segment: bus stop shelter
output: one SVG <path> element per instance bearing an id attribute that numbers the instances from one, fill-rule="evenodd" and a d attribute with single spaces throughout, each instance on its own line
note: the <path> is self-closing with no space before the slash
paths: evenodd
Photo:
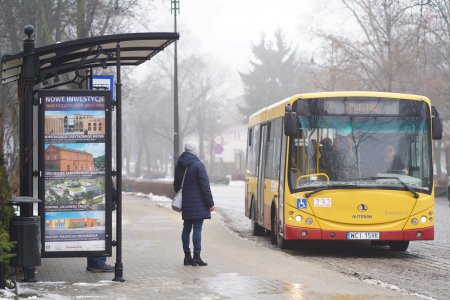
<path id="1" fill-rule="evenodd" d="M 33 144 L 33 139 L 36 134 L 33 109 L 40 104 L 36 91 L 45 89 L 50 90 L 65 85 L 76 86 L 80 89 L 87 86 L 88 81 L 92 88 L 92 79 L 94 71 L 99 68 L 115 67 L 115 100 L 113 104 L 116 118 L 116 153 L 115 157 L 116 169 L 111 171 L 111 175 L 116 177 L 116 188 L 117 192 L 116 207 L 116 240 L 111 242 L 116 248 L 115 281 L 123 281 L 122 246 L 122 159 L 122 97 L 121 66 L 137 66 L 149 60 L 179 38 L 179 33 L 163 32 L 131 33 L 111 35 L 74 40 L 36 48 L 33 37 L 34 27 L 30 25 L 24 27 L 26 37 L 23 43 L 23 51 L 16 54 L 3 56 L 1 60 L 1 84 L 17 82 L 18 86 L 18 98 L 20 106 L 20 195 L 31 197 L 37 194 L 33 187 L 33 180 L 40 181 L 42 164 L 38 162 L 36 170 L 36 156 L 32 154 L 36 148 Z M 34 281 L 34 267 L 24 271 L 25 281 Z M 43 202 L 39 208 L 40 215 L 43 210 Z"/>

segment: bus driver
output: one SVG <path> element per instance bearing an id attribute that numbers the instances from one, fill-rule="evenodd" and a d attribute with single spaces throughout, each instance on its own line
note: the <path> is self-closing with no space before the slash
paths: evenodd
<path id="1" fill-rule="evenodd" d="M 388 173 L 407 174 L 407 169 L 406 169 L 404 164 L 399 155 L 397 155 L 397 152 L 393 146 L 389 144 L 384 148 L 383 153 L 383 159 L 381 163 L 381 171 L 384 172 Z"/>

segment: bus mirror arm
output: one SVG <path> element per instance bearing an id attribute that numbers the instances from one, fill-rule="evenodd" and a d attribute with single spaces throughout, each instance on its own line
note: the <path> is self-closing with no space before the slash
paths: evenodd
<path id="1" fill-rule="evenodd" d="M 443 129 L 442 126 L 442 121 L 439 116 L 439 114 L 437 110 L 433 105 L 432 107 L 432 136 L 433 140 L 441 140 L 442 138 Z"/>

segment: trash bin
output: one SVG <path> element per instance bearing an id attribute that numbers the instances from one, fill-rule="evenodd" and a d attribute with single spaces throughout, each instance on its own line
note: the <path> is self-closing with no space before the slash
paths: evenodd
<path id="1" fill-rule="evenodd" d="M 20 215 L 13 216 L 10 223 L 10 238 L 12 241 L 16 241 L 15 250 L 16 256 L 12 257 L 10 262 L 11 266 L 16 266 L 26 268 L 31 268 L 41 265 L 41 234 L 40 225 L 41 227 L 40 216 L 33 216 L 33 204 L 41 202 L 41 200 L 31 197 L 26 197 L 22 196 L 11 199 L 9 202 L 12 206 L 17 206 L 20 210 Z"/>

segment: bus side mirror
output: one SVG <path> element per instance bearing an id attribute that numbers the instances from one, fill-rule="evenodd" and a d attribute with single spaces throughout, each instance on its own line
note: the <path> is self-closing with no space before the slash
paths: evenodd
<path id="1" fill-rule="evenodd" d="M 432 138 L 435 140 L 441 140 L 442 138 L 442 130 L 443 132 L 442 126 L 442 122 L 440 118 L 441 117 L 433 117 L 432 120 Z"/>
<path id="2" fill-rule="evenodd" d="M 433 140 L 441 140 L 442 138 L 443 130 L 442 125 L 442 121 L 439 116 L 439 114 L 434 106 L 432 108 L 432 136 Z"/>
<path id="3" fill-rule="evenodd" d="M 299 130 L 297 124 L 297 115 L 295 112 L 289 111 L 285 113 L 284 120 L 284 134 L 287 136 L 293 137 L 297 137 L 298 131 Z"/>

